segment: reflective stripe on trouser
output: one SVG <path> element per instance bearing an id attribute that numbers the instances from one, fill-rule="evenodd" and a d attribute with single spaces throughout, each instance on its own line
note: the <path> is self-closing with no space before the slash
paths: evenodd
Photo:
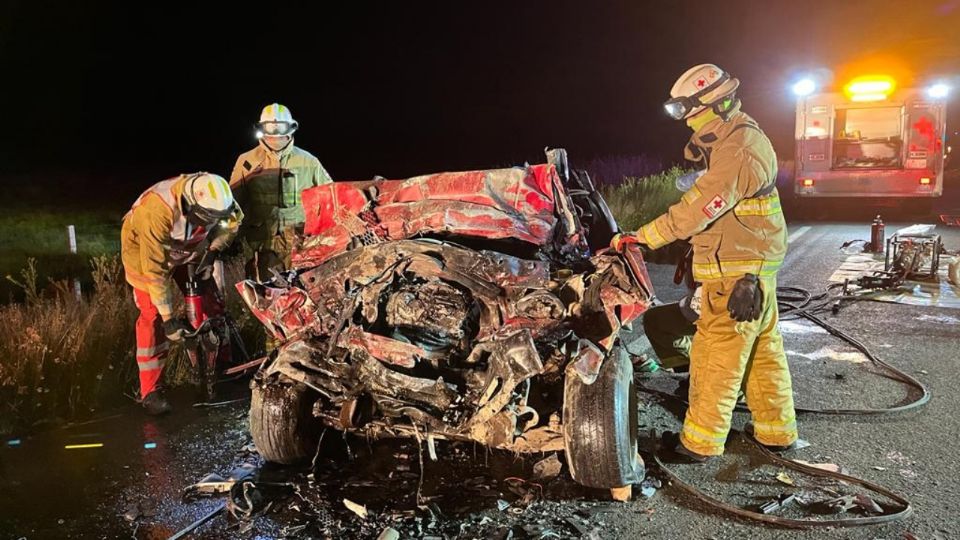
<path id="1" fill-rule="evenodd" d="M 141 399 L 155 389 L 160 378 L 170 344 L 166 339 L 162 329 L 162 320 L 156 307 L 152 302 L 148 292 L 138 289 L 134 289 L 134 300 L 140 312 L 135 328 L 136 342 L 136 359 L 139 370 L 140 390 Z"/>
<path id="2" fill-rule="evenodd" d="M 682 312 L 679 303 L 673 303 L 654 307 L 645 312 L 643 316 L 643 323 L 644 331 L 652 346 L 661 366 L 665 368 L 675 368 L 689 365 L 689 359 L 691 339 L 696 330 L 695 324 L 689 321 Z"/>
<path id="3" fill-rule="evenodd" d="M 790 375 L 778 325 L 778 311 L 776 301 L 776 278 L 764 277 L 760 280 L 764 295 L 762 315 L 757 321 L 738 323 L 731 318 L 726 308 L 728 295 L 737 280 L 733 278 L 703 282 L 701 314 L 691 348 L 690 389 L 690 404 L 685 417 L 681 440 L 686 448 L 701 455 L 719 455 L 723 453 L 738 392 L 745 377 L 747 402 L 753 417 L 756 438 L 765 445 L 788 445 L 798 439 Z"/>

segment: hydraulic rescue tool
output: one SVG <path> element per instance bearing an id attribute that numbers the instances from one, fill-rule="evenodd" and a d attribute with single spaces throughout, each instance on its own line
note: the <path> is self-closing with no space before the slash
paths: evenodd
<path id="1" fill-rule="evenodd" d="M 245 362 L 249 359 L 235 323 L 228 315 L 210 316 L 204 308 L 203 295 L 203 286 L 204 276 L 215 280 L 216 270 L 213 262 L 208 262 L 208 250 L 197 264 L 187 265 L 187 277 L 184 289 L 184 296 L 187 319 L 194 331 L 187 335 L 186 349 L 192 366 L 196 371 L 200 393 L 199 398 L 203 403 L 213 400 L 218 358 L 223 343 L 234 344 L 241 357 L 240 360 Z M 212 293 L 219 297 L 219 301 L 223 305 L 223 290 L 218 281 Z"/>

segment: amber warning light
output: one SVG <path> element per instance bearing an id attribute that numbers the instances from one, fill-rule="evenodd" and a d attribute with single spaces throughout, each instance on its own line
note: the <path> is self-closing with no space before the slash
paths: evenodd
<path id="1" fill-rule="evenodd" d="M 887 76 L 865 76 L 856 78 L 849 82 L 844 88 L 844 92 L 851 100 L 856 102 L 877 101 L 885 100 L 893 91 L 896 86 L 895 80 L 891 77 Z"/>
<path id="2" fill-rule="evenodd" d="M 815 180 L 807 178 L 809 179 L 803 179 L 802 182 L 802 186 L 805 187 L 813 187 L 814 185 L 814 181 Z"/>

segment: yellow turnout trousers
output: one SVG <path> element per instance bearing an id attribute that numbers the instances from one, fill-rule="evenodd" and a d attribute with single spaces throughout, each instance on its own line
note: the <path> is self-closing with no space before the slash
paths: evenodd
<path id="1" fill-rule="evenodd" d="M 681 438 L 682 444 L 689 450 L 705 456 L 721 455 L 730 429 L 732 413 L 744 378 L 747 403 L 753 417 L 755 436 L 764 445 L 787 446 L 798 438 L 790 375 L 779 329 L 775 276 L 760 278 L 763 294 L 762 316 L 756 321 L 738 323 L 731 318 L 727 310 L 727 300 L 738 277 L 703 282 L 701 312 L 691 350 L 689 405 L 685 418 Z"/>

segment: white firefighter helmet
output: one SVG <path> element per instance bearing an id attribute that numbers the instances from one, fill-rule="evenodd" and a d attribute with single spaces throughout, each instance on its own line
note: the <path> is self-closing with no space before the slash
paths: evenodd
<path id="1" fill-rule="evenodd" d="M 677 120 L 687 119 L 699 113 L 709 107 L 722 116 L 729 107 L 728 100 L 731 102 L 739 85 L 739 80 L 733 77 L 714 64 L 700 64 L 689 69 L 679 77 L 671 89 L 670 94 L 671 98 L 663 104 L 668 115 Z"/>
<path id="2" fill-rule="evenodd" d="M 219 175 L 203 172 L 198 172 L 189 176 L 183 190 L 183 194 L 189 206 L 187 211 L 205 223 L 213 223 L 228 216 L 234 211 L 235 203 L 231 189 L 227 181 Z"/>
<path id="3" fill-rule="evenodd" d="M 257 127 L 258 132 L 265 136 L 290 136 L 295 132 L 298 127 L 298 123 L 294 120 L 290 111 L 286 106 L 278 103 L 274 103 L 263 107 Z"/>

